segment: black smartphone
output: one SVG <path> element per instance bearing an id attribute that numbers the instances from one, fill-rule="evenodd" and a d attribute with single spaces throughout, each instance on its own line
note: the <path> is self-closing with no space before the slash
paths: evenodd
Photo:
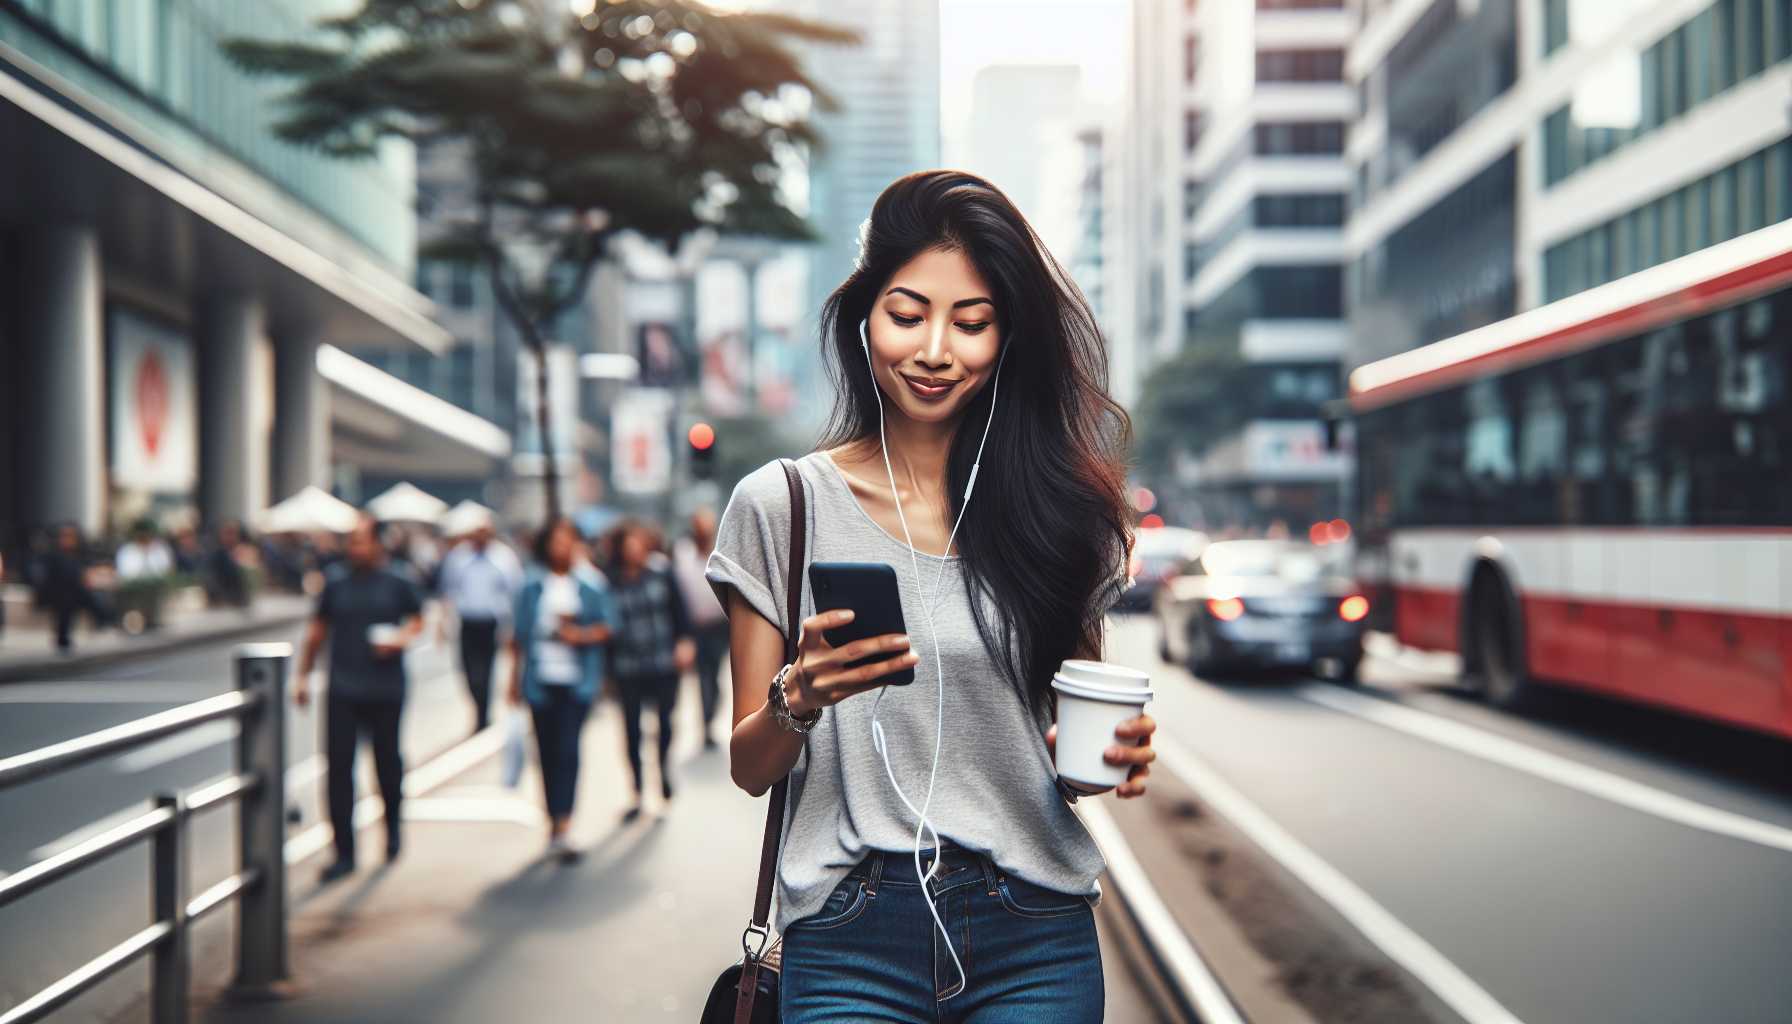
<path id="1" fill-rule="evenodd" d="M 824 638 L 835 648 L 857 640 L 894 633 L 906 633 L 897 578 L 892 566 L 881 563 L 815 562 L 808 567 L 811 590 L 817 612 L 850 609 L 856 613 L 853 622 L 823 631 Z M 881 678 L 887 685 L 906 685 L 914 682 L 915 674 L 912 665 Z M 907 653 L 900 651 L 861 658 L 848 663 L 847 667 L 855 667 Z"/>

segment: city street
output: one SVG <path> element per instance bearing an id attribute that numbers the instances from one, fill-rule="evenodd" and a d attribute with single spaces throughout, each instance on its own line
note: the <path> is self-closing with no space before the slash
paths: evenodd
<path id="1" fill-rule="evenodd" d="M 1151 800 L 1115 807 L 1113 813 L 1166 897 L 1196 880 L 1240 916 L 1216 931 L 1237 929 L 1268 951 L 1278 976 L 1318 1020 L 1447 1020 L 1555 1022 L 1765 1022 L 1786 1020 L 1785 954 L 1792 946 L 1792 787 L 1784 744 L 1663 714 L 1563 694 L 1530 719 L 1506 715 L 1449 692 L 1448 659 L 1395 653 L 1366 662 L 1361 691 L 1296 678 L 1215 685 L 1158 661 L 1156 625 L 1146 616 L 1118 623 L 1109 658 L 1155 672 L 1160 755 Z M 1279 868 L 1238 864 L 1202 810 L 1214 812 L 1266 849 Z M 1168 900 L 1200 947 L 1216 934 L 1184 901 Z M 1207 953 L 1228 985 L 1252 980 L 1227 974 L 1224 949 Z M 1373 998 L 1369 1013 L 1345 1015 Z"/>
<path id="2" fill-rule="evenodd" d="M 677 802 L 631 825 L 618 824 L 627 788 L 617 705 L 600 704 L 587 727 L 577 836 L 590 850 L 582 865 L 563 870 L 543 861 L 538 782 L 533 768 L 519 792 L 500 786 L 498 758 L 483 757 L 462 774 L 431 774 L 431 789 L 408 802 L 405 857 L 393 871 L 380 868 L 376 842 L 357 878 L 324 890 L 315 883 L 322 856 L 291 868 L 294 999 L 276 1006 L 233 1007 L 217 1001 L 233 966 L 226 913 L 200 927 L 195 947 L 195 984 L 215 1021 L 490 1021 L 526 1003 L 548 1020 L 593 1013 L 614 1020 L 688 1020 L 721 967 L 738 953 L 738 926 L 748 910 L 764 807 L 729 782 L 724 754 L 701 749 L 694 681 L 689 679 L 680 706 Z M 193 786 L 228 771 L 230 730 L 210 729 L 167 740 L 6 795 L 0 819 L 41 824 L 41 828 L 7 830 L 0 853 L 13 871 L 98 831 L 86 823 L 130 817 L 156 792 Z M 148 851 L 135 848 L 0 913 L 0 1008 L 33 992 L 142 923 L 147 909 Z M 141 659 L 86 679 L 0 686 L 0 756 L 98 729 L 226 689 L 232 643 Z M 410 654 L 413 685 L 403 736 L 413 782 L 420 762 L 465 737 L 471 719 L 450 654 L 432 643 Z M 322 812 L 316 714 L 297 710 L 289 720 L 289 785 L 302 817 L 290 834 L 305 835 Z M 1146 1023 L 1163 1019 L 1135 973 L 1128 940 L 1104 935 L 1110 1020 Z M 147 971 L 140 964 L 64 1009 L 58 1020 L 124 1022 L 142 1020 Z M 234 819 L 223 809 L 194 828 L 193 879 L 205 885 L 233 867 Z M 1097 916 L 1105 935 L 1118 924 L 1112 900 Z M 373 790 L 366 753 L 358 775 L 363 793 Z"/>

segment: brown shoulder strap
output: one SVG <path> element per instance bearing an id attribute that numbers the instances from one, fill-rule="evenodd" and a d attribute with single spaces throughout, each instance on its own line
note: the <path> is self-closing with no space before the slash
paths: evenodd
<path id="1" fill-rule="evenodd" d="M 790 549 L 787 561 L 785 664 L 796 660 L 801 616 L 801 580 L 806 567 L 806 507 L 804 486 L 795 463 L 784 458 L 781 463 L 787 478 L 792 511 Z M 781 831 L 787 796 L 787 780 L 780 780 L 770 791 L 767 821 L 753 915 L 754 923 L 763 927 L 768 923 Z"/>
<path id="2" fill-rule="evenodd" d="M 787 559 L 786 599 L 785 662 L 790 663 L 796 659 L 799 639 L 801 580 L 806 567 L 806 507 L 804 487 L 795 462 L 781 458 L 780 463 L 785 473 L 790 496 L 792 519 L 789 555 Z M 780 779 L 770 791 L 752 918 L 753 925 L 762 932 L 769 932 L 769 920 L 788 785 L 787 779 Z M 751 1019 L 760 967 L 756 959 L 749 955 L 744 964 L 738 990 L 735 1021 L 739 1024 L 747 1024 Z"/>

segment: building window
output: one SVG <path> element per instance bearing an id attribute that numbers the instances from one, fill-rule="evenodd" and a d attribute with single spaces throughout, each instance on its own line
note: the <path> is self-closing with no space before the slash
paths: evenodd
<path id="1" fill-rule="evenodd" d="M 1258 195 L 1253 201 L 1255 227 L 1334 227 L 1343 225 L 1346 205 L 1344 195 L 1333 193 L 1314 194 L 1284 194 Z"/>
<path id="2" fill-rule="evenodd" d="M 1344 54 L 1340 49 L 1295 49 L 1291 50 L 1259 50 L 1256 55 L 1256 77 L 1259 82 L 1341 82 L 1343 78 Z"/>
<path id="3" fill-rule="evenodd" d="M 475 299 L 474 268 L 473 264 L 461 260 L 449 264 L 450 273 L 449 280 L 449 301 L 454 307 L 464 309 L 473 307 Z"/>
<path id="4" fill-rule="evenodd" d="M 1257 155 L 1326 155 L 1343 153 L 1344 127 L 1343 122 L 1323 122 L 1277 122 L 1261 123 L 1254 126 L 1254 145 Z"/>
<path id="5" fill-rule="evenodd" d="M 1792 162 L 1792 139 L 1758 152 L 1635 209 L 1564 240 L 1547 250 L 1544 260 L 1545 300 L 1553 301 L 1783 220 L 1792 214 L 1788 206 L 1786 173 Z"/>
<path id="6" fill-rule="evenodd" d="M 1545 185 L 1554 184 L 1683 115 L 1699 105 L 1792 56 L 1790 13 L 1779 0 L 1718 0 L 1634 57 L 1617 56 L 1597 69 L 1575 99 L 1552 113 L 1545 122 Z M 1546 0 L 1546 37 L 1553 18 L 1562 20 L 1562 33 L 1568 33 L 1568 0 Z"/>

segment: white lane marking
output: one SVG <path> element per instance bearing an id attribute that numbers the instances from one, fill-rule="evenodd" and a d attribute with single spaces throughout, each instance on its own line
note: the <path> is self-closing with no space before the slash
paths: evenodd
<path id="1" fill-rule="evenodd" d="M 1703 804 L 1505 737 L 1434 714 L 1331 687 L 1309 684 L 1294 691 L 1306 700 L 1607 801 L 1684 826 L 1792 853 L 1792 829 Z"/>
<path id="2" fill-rule="evenodd" d="M 1214 811 L 1241 830 L 1256 844 L 1337 911 L 1367 939 L 1439 997 L 1470 1024 L 1520 1024 L 1520 1020 L 1452 962 L 1331 865 L 1308 848 L 1182 744 L 1161 731 L 1152 739 L 1161 764 L 1207 801 Z"/>
<path id="3" fill-rule="evenodd" d="M 1105 857 L 1111 882 L 1131 911 L 1152 947 L 1159 953 L 1186 1001 L 1195 1008 L 1203 1024 L 1244 1024 L 1243 1019 L 1163 900 L 1108 811 L 1095 799 L 1078 802 L 1077 810 Z"/>
<path id="4" fill-rule="evenodd" d="M 289 769 L 287 779 L 288 793 L 312 784 L 326 772 L 326 758 L 320 754 L 315 754 Z"/>
<path id="5" fill-rule="evenodd" d="M 145 813 L 147 805 L 140 803 L 119 810 L 99 820 L 72 831 L 31 851 L 28 857 L 32 864 L 61 853 L 123 824 Z"/>
<path id="6" fill-rule="evenodd" d="M 504 742 L 504 730 L 494 725 L 447 750 L 415 769 L 407 772 L 403 781 L 403 792 L 406 797 L 420 797 L 499 752 Z M 289 865 L 300 862 L 330 846 L 331 830 L 328 822 L 320 822 L 286 840 L 283 856 Z M 384 818 L 384 803 L 378 796 L 369 794 L 356 802 L 353 820 L 357 832 Z"/>
<path id="7" fill-rule="evenodd" d="M 163 681 L 153 682 L 105 680 L 70 681 L 43 683 L 0 683 L 0 704 L 97 704 L 182 703 L 215 695 L 223 691 L 216 684 Z"/>
<path id="8" fill-rule="evenodd" d="M 534 828 L 546 824 L 545 815 L 534 803 L 512 795 L 499 797 L 459 796 L 444 796 L 420 798 L 404 802 L 403 818 L 408 821 L 506 823 Z"/>
<path id="9" fill-rule="evenodd" d="M 135 774 L 234 740 L 241 731 L 236 720 L 220 720 L 206 723 L 120 755 L 113 762 L 114 771 L 121 774 Z"/>

